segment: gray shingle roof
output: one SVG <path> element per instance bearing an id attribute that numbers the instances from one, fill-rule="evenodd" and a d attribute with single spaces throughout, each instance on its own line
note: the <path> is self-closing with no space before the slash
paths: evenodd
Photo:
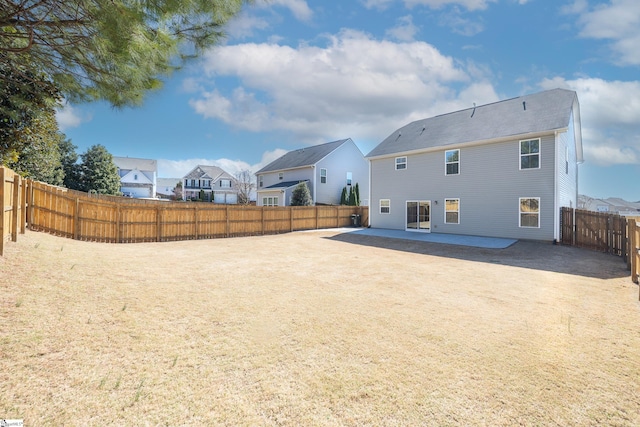
<path id="1" fill-rule="evenodd" d="M 301 182 L 308 182 L 308 180 L 298 180 L 294 181 L 284 181 L 264 188 L 267 189 L 271 190 L 272 189 L 283 188 L 287 188 L 291 187 L 296 186 Z"/>
<path id="2" fill-rule="evenodd" d="M 216 166 L 198 165 L 182 179 L 211 179 L 215 181 L 220 178 L 234 179 L 231 175 L 222 169 Z"/>
<path id="3" fill-rule="evenodd" d="M 573 91 L 562 89 L 553 89 L 467 109 L 413 122 L 395 131 L 371 151 L 366 157 L 373 157 L 477 141 L 486 141 L 506 137 L 567 128 L 569 124 L 574 102 L 577 102 L 577 94 Z"/>
<path id="4" fill-rule="evenodd" d="M 141 158 L 125 157 L 113 156 L 113 161 L 119 169 L 128 170 L 132 170 L 137 169 L 141 171 L 157 171 L 157 160 L 153 159 L 145 159 Z"/>
<path id="5" fill-rule="evenodd" d="M 343 144 L 350 139 L 344 139 L 291 151 L 285 154 L 259 170 L 256 174 L 281 170 L 284 170 L 314 165 Z"/>

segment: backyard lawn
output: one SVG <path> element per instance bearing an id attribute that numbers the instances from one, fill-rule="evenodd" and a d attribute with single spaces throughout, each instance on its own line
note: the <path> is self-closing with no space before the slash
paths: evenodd
<path id="1" fill-rule="evenodd" d="M 7 243 L 0 265 L 0 419 L 24 419 L 24 426 L 361 426 L 453 426 L 640 425 L 640 308 L 637 291 L 621 258 L 547 243 L 519 242 L 506 249 L 483 249 L 356 235 L 327 230 L 242 238 L 121 245 L 80 242 L 28 231 L 15 243 Z"/>

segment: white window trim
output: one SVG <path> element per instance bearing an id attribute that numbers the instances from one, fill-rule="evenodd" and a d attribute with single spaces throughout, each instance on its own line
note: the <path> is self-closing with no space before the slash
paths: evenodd
<path id="1" fill-rule="evenodd" d="M 327 169 L 325 168 L 320 168 L 320 183 L 322 184 L 326 184 L 327 182 Z M 322 181 L 323 177 L 325 177 L 324 178 L 324 182 Z M 323 170 L 324 172 L 324 176 L 323 176 Z"/>
<path id="2" fill-rule="evenodd" d="M 453 149 L 449 150 L 445 150 L 445 176 L 456 175 L 460 175 L 460 158 L 461 154 L 460 149 Z M 457 151 L 458 153 L 458 160 L 454 162 L 448 162 L 447 159 L 447 152 L 451 152 L 452 151 Z M 447 173 L 447 166 L 450 164 L 457 164 L 458 166 L 458 172 L 454 174 L 454 173 L 451 174 Z"/>
<path id="3" fill-rule="evenodd" d="M 444 220 L 445 224 L 460 224 L 460 199 L 458 198 L 445 198 L 444 201 Z M 458 207 L 457 211 L 447 211 L 447 201 L 448 201 L 451 200 L 457 201 L 458 205 Z M 457 212 L 457 222 L 448 222 L 447 219 L 447 212 Z"/>
<path id="4" fill-rule="evenodd" d="M 518 151 L 519 155 L 518 159 L 519 163 L 519 169 L 524 171 L 529 170 L 538 170 L 541 168 L 542 162 L 541 151 L 542 153 L 542 145 L 541 138 L 531 138 L 527 139 L 519 140 L 518 145 Z M 523 155 L 521 152 L 521 143 L 527 141 L 533 141 L 538 140 L 538 147 L 539 147 L 537 155 L 539 160 L 538 161 L 538 168 L 522 168 L 522 159 Z M 526 154 L 524 155 L 530 156 L 530 154 Z"/>
<path id="5" fill-rule="evenodd" d="M 386 215 L 390 214 L 390 199 L 380 199 L 379 202 L 379 214 Z M 388 209 L 388 212 L 382 212 L 383 205 L 382 207 L 383 202 L 387 202 L 388 204 L 389 205 L 384 207 Z"/>
<path id="6" fill-rule="evenodd" d="M 401 156 L 395 158 L 394 163 L 395 170 L 406 170 L 408 167 L 408 161 L 407 156 Z M 404 159 L 404 162 L 398 162 L 399 159 Z M 397 167 L 400 165 L 404 165 L 404 167 L 402 168 Z"/>
<path id="7" fill-rule="evenodd" d="M 541 208 L 540 197 L 520 197 L 518 201 L 518 212 L 519 210 L 518 216 L 519 228 L 522 228 L 537 229 L 541 228 Z M 525 212 L 521 211 L 521 206 L 522 200 L 526 200 L 524 199 L 534 199 L 538 201 L 538 213 L 537 211 L 538 218 L 537 225 L 536 227 L 528 226 L 524 226 L 521 224 L 522 214 L 529 214 L 532 212 Z"/>

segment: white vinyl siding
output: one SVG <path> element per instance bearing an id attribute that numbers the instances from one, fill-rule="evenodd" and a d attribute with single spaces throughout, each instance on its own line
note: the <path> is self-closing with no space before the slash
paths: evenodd
<path id="1" fill-rule="evenodd" d="M 518 160 L 519 140 L 515 138 L 507 141 L 480 145 L 472 145 L 461 148 L 464 153 L 464 171 L 460 175 L 448 176 L 443 174 L 443 149 L 407 156 L 412 166 L 401 173 L 395 172 L 395 156 L 371 160 L 371 200 L 389 199 L 394 206 L 404 206 L 407 200 L 431 200 L 443 203 L 446 198 L 456 198 L 460 200 L 459 224 L 445 223 L 445 207 L 439 205 L 432 210 L 432 230 L 436 232 L 552 241 L 554 237 L 554 220 L 558 214 L 554 208 L 554 173 L 556 164 L 553 134 L 540 136 L 540 168 L 524 172 L 520 171 Z M 525 196 L 535 196 L 540 198 L 540 228 L 520 227 L 518 199 Z M 403 209 L 392 209 L 389 214 L 381 214 L 375 208 L 370 214 L 370 225 L 375 228 L 404 229 L 406 220 Z M 570 167 L 570 174 L 561 177 L 575 177 L 575 161 Z M 564 154 L 564 146 L 558 155 Z"/>

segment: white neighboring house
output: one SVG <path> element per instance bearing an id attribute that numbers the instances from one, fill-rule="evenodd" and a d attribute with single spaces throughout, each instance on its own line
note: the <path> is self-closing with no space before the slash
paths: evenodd
<path id="1" fill-rule="evenodd" d="M 167 199 L 171 199 L 175 194 L 175 189 L 177 184 L 181 182 L 181 178 L 157 178 L 157 183 L 156 196 L 160 198 Z"/>
<path id="2" fill-rule="evenodd" d="M 351 139 L 349 138 L 291 151 L 282 156 L 256 172 L 257 182 L 257 206 L 290 206 L 293 189 L 301 182 L 306 182 L 312 196 L 313 204 L 336 205 L 340 204 L 341 193 L 343 188 L 358 185 L 361 199 L 361 205 L 368 205 L 366 198 L 369 190 L 368 163 L 359 149 Z"/>
<path id="3" fill-rule="evenodd" d="M 113 160 L 118 169 L 120 180 L 120 190 L 124 196 L 138 198 L 154 198 L 156 194 L 157 176 L 157 160 L 114 156 Z"/>
<path id="4" fill-rule="evenodd" d="M 198 165 L 182 178 L 183 190 L 183 200 L 200 200 L 224 204 L 237 204 L 238 198 L 236 179 L 231 175 L 222 169 L 216 166 Z"/>

